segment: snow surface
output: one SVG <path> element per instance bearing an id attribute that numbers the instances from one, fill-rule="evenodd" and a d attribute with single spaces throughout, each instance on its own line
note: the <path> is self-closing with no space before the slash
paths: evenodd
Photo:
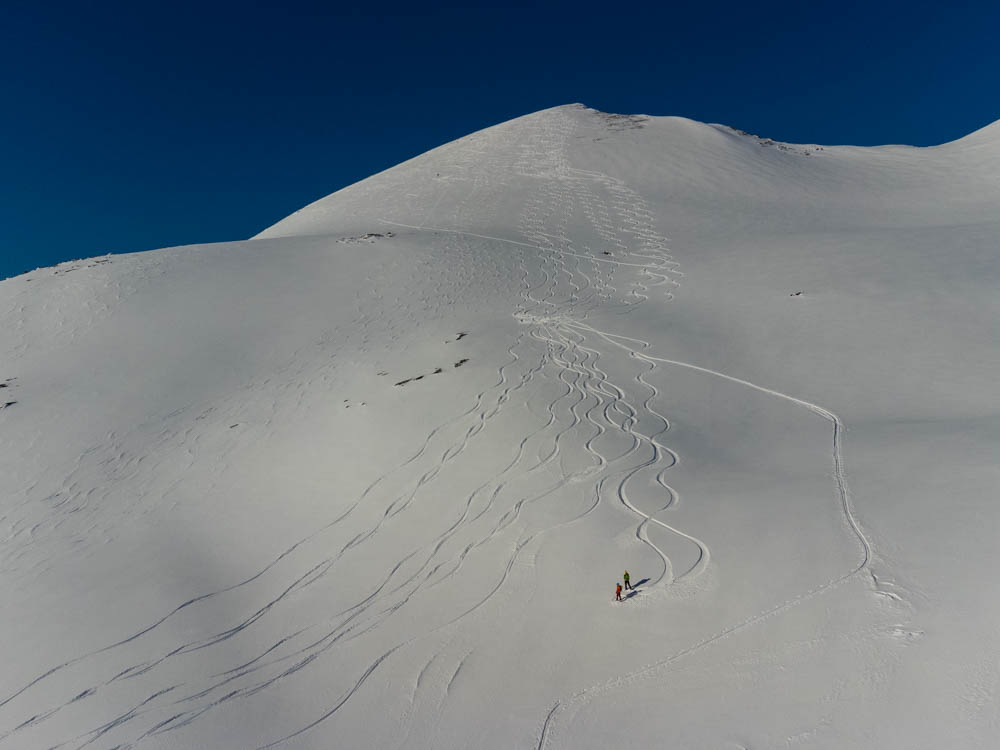
<path id="1" fill-rule="evenodd" d="M 1000 742 L 1000 588 L 997 577 L 1000 336 L 1000 123 L 938 148 L 793 146 L 686 119 L 608 115 L 576 105 L 535 113 L 450 143 L 308 206 L 251 240 L 70 262 L 0 282 L 0 644 L 0 748 L 878 748 L 993 748 Z M 636 586 L 619 605 L 612 594 L 625 568 Z"/>

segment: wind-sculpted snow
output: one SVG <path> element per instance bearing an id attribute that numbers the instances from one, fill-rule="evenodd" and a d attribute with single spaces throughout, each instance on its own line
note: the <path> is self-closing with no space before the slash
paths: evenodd
<path id="1" fill-rule="evenodd" d="M 908 670 L 907 646 L 923 639 L 919 588 L 880 558 L 880 540 L 892 533 L 872 486 L 893 493 L 866 454 L 888 455 L 871 424 L 860 428 L 861 450 L 846 428 L 872 419 L 866 399 L 882 360 L 847 356 L 859 326 L 831 272 L 820 287 L 804 283 L 825 253 L 808 254 L 814 209 L 802 192 L 827 190 L 852 167 L 863 184 L 886 184 L 879 170 L 924 156 L 877 151 L 867 167 L 855 149 L 764 149 L 759 139 L 687 121 L 615 116 L 565 106 L 470 135 L 317 202 L 248 242 L 168 250 L 29 274 L 1 285 L 5 441 L 2 570 L 10 645 L 0 698 L 0 748 L 675 746 L 695 747 L 888 746 L 872 728 L 858 744 L 847 716 L 867 717 L 871 702 L 892 708 L 892 687 Z M 830 192 L 830 210 L 855 231 L 885 232 L 886 216 L 911 223 L 911 207 L 867 221 L 858 201 Z M 612 588 L 625 567 L 636 586 L 615 604 Z M 904 394 L 884 408 L 898 419 L 916 407 Z M 974 717 L 965 747 L 977 746 L 989 721 Z M 793 701 L 786 674 L 815 700 Z M 883 524 L 873 536 L 866 512 Z"/>

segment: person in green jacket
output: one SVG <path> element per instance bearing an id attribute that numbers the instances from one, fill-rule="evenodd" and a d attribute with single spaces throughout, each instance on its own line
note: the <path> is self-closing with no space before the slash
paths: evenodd
<path id="1" fill-rule="evenodd" d="M 630 577 L 628 571 L 626 570 L 623 577 L 624 579 L 624 588 L 627 590 L 631 590 L 632 588 L 630 584 Z"/>

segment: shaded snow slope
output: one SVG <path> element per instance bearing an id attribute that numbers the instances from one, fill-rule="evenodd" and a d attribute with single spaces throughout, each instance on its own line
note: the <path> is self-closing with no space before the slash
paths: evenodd
<path id="1" fill-rule="evenodd" d="M 992 747 L 1000 727 L 996 583 L 998 396 L 1000 141 L 995 125 L 934 149 L 796 146 L 678 118 L 610 115 L 574 105 L 543 111 L 462 138 L 311 204 L 250 240 L 67 263 L 0 283 L 0 583 L 4 670 L 0 679 L 0 748 L 221 748 Z M 613 586 L 627 567 L 636 590 L 615 604 Z"/>

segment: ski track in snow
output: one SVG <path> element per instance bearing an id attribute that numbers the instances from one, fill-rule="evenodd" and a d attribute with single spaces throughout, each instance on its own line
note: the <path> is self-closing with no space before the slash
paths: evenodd
<path id="1" fill-rule="evenodd" d="M 630 348 L 619 342 L 626 341 L 646 349 L 650 346 L 647 342 L 598 330 L 580 323 L 570 325 L 595 334 L 610 343 L 626 350 L 630 356 L 652 362 L 659 362 L 696 371 L 726 380 L 791 402 L 806 409 L 832 423 L 832 459 L 835 479 L 845 518 L 857 539 L 862 551 L 862 558 L 853 569 L 718 632 L 665 658 L 636 670 L 577 692 L 567 701 L 559 700 L 551 708 L 543 723 L 537 747 L 541 750 L 549 745 L 553 724 L 561 712 L 566 711 L 566 703 L 572 704 L 572 711 L 576 712 L 592 698 L 654 673 L 676 661 L 751 626 L 759 623 L 784 610 L 808 600 L 841 584 L 868 569 L 872 558 L 871 544 L 861 529 L 852 508 L 842 455 L 843 423 L 834 413 L 815 404 L 720 372 L 688 363 L 653 356 Z"/>
<path id="2" fill-rule="evenodd" d="M 454 271 L 421 301 L 437 308 L 449 304 L 480 273 L 505 274 L 503 263 L 515 263 L 521 291 L 514 317 L 521 325 L 492 386 L 480 392 L 468 408 L 432 427 L 415 453 L 374 480 L 339 514 L 238 583 L 192 597 L 125 638 L 52 667 L 0 701 L 0 744 L 15 747 L 57 715 L 127 683 L 132 705 L 111 715 L 87 715 L 88 728 L 51 746 L 83 748 L 102 740 L 124 750 L 190 726 L 314 667 L 348 644 L 389 624 L 483 556 L 476 554 L 487 547 L 506 549 L 505 563 L 479 598 L 443 615 L 437 625 L 376 653 L 358 673 L 344 676 L 338 697 L 309 721 L 262 743 L 260 750 L 300 737 L 337 714 L 397 652 L 456 626 L 491 602 L 502 590 L 521 554 L 544 535 L 585 518 L 607 499 L 636 520 L 635 539 L 662 560 L 662 572 L 647 588 L 699 577 L 712 561 L 709 545 L 663 519 L 680 496 L 667 482 L 667 473 L 681 458 L 662 441 L 671 424 L 654 406 L 661 392 L 647 377 L 660 367 L 683 367 L 794 403 L 831 423 L 834 474 L 844 514 L 863 550 L 863 559 L 853 570 L 745 619 L 661 660 L 579 691 L 555 703 L 544 720 L 536 747 L 548 747 L 555 735 L 589 699 L 640 678 L 845 581 L 869 566 L 872 550 L 853 513 L 842 457 L 843 424 L 835 414 L 816 405 L 717 371 L 652 355 L 650 343 L 594 328 L 585 321 L 595 309 L 627 318 L 658 287 L 666 300 L 682 278 L 646 202 L 619 179 L 571 167 L 565 148 L 578 124 L 560 111 L 522 126 L 541 129 L 530 136 L 504 131 L 475 135 L 457 150 L 450 177 L 465 187 L 450 216 L 439 216 L 444 189 L 427 205 L 412 204 L 404 194 L 385 224 L 439 238 L 440 250 L 455 258 Z M 546 397 L 536 424 L 468 495 L 441 514 L 442 526 L 416 542 L 348 605 L 313 623 L 293 620 L 294 600 L 312 587 L 326 587 L 359 550 L 378 543 L 382 531 L 406 521 L 410 510 L 434 495 L 435 485 L 505 419 L 522 394 L 528 411 L 536 394 Z M 515 240 L 465 229 L 489 226 L 495 198 L 516 180 L 536 188 L 525 196 Z M 548 526 L 531 527 L 522 520 L 525 511 L 586 480 L 589 490 L 570 516 Z M 442 678 L 438 712 L 451 695 L 469 652 L 444 679 L 431 656 L 416 677 L 410 702 Z M 648 535 L 649 526 L 658 526 L 694 548 L 695 563 L 680 572 Z M 228 620 L 228 626 L 187 641 L 163 626 L 201 615 Z M 665 501 L 654 513 L 645 512 L 629 492 L 636 478 L 649 472 Z M 637 367 L 630 383 L 614 383 L 597 345 L 624 352 Z M 505 137 L 530 143 L 512 166 L 495 156 Z M 205 649 L 217 650 L 231 666 L 207 671 L 194 662 Z M 63 702 L 35 695 L 58 676 L 70 689 Z M 184 435 L 195 439 L 202 428 L 192 421 Z M 139 470 L 122 448 L 122 467 Z M 303 403 L 304 385 L 295 396 Z"/>
<path id="3" fill-rule="evenodd" d="M 794 604 L 804 601 L 849 579 L 867 568 L 871 560 L 871 547 L 852 510 L 849 491 L 843 466 L 842 448 L 843 424 L 835 414 L 813 403 L 719 372 L 688 363 L 653 356 L 624 346 L 620 341 L 628 341 L 645 350 L 651 346 L 648 342 L 600 331 L 571 318 L 553 316 L 550 322 L 553 329 L 569 328 L 595 335 L 654 367 L 658 363 L 682 367 L 727 380 L 791 402 L 820 416 L 832 424 L 832 455 L 834 475 L 844 514 L 863 551 L 862 561 L 847 573 L 789 599 L 768 610 L 753 616 L 657 663 L 603 685 L 587 689 L 574 695 L 573 701 L 579 703 L 583 695 L 588 696 L 667 664 L 762 620 Z M 709 550 L 704 543 L 656 518 L 646 515 L 628 501 L 625 487 L 629 479 L 643 467 L 656 463 L 658 457 L 655 453 L 651 460 L 632 469 L 619 484 L 617 494 L 622 503 L 645 519 L 637 531 L 637 537 L 655 549 L 669 568 L 669 558 L 641 534 L 646 523 L 654 523 L 696 544 L 699 549 L 698 561 L 692 573 L 701 571 L 710 562 Z M 642 265 L 597 258 L 541 245 L 534 245 L 506 238 L 467 232 L 457 229 L 424 226 L 418 227 L 385 220 L 389 224 L 418 230 L 460 234 L 555 253 L 561 256 L 577 257 L 618 266 L 637 266 Z M 560 700 L 550 711 L 545 720 L 538 746 L 542 748 L 548 743 L 550 725 L 564 704 Z M 536 231 L 534 236 L 566 242 L 564 238 Z M 656 476 L 666 491 L 676 498 L 676 491 L 663 482 L 661 473 Z M 608 179 L 598 173 L 585 173 L 600 180 Z M 656 444 L 656 448 L 672 454 L 668 449 Z M 652 400 L 658 393 L 653 389 Z M 649 412 L 648 402 L 643 406 Z M 628 249 L 617 245 L 620 250 Z"/>

